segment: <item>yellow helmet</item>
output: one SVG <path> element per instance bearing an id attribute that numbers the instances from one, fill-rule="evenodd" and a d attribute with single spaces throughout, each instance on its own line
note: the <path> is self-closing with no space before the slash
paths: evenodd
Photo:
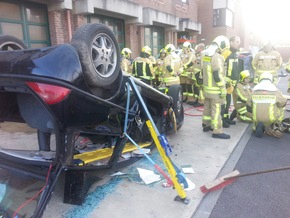
<path id="1" fill-rule="evenodd" d="M 250 74 L 249 70 L 245 70 L 241 72 L 240 75 L 240 80 L 243 81 L 244 81 L 244 79 L 250 76 Z"/>
<path id="2" fill-rule="evenodd" d="M 164 50 L 168 53 L 167 54 L 172 52 L 175 51 L 175 46 L 172 44 L 167 44 L 164 49 L 166 49 Z"/>
<path id="3" fill-rule="evenodd" d="M 223 52 L 225 50 L 230 48 L 230 44 L 228 38 L 222 35 L 218 36 L 213 40 L 213 44 L 214 42 L 218 47 L 221 52 Z"/>
<path id="4" fill-rule="evenodd" d="M 187 48 L 185 49 L 189 50 L 191 49 L 191 43 L 187 41 L 183 43 L 183 48 Z"/>
<path id="5" fill-rule="evenodd" d="M 123 48 L 121 52 L 121 55 L 125 57 L 125 58 L 129 58 L 132 52 L 129 48 Z"/>
<path id="6" fill-rule="evenodd" d="M 273 82 L 273 75 L 269 72 L 265 72 L 261 74 L 258 81 L 261 82 L 263 80 L 271 80 L 269 81 Z"/>
<path id="7" fill-rule="evenodd" d="M 149 55 L 150 56 L 152 51 L 150 47 L 148 46 L 144 46 L 141 51 L 144 53 Z"/>

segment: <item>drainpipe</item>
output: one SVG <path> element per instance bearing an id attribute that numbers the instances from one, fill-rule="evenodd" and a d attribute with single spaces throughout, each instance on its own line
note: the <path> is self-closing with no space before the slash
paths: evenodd
<path id="1" fill-rule="evenodd" d="M 72 37 L 72 33 L 71 22 L 70 10 L 66 10 L 67 21 L 68 31 L 68 37 L 69 41 L 70 41 Z"/>

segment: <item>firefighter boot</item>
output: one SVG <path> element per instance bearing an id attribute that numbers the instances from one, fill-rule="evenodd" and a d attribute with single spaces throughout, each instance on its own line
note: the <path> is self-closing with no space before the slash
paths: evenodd
<path id="1" fill-rule="evenodd" d="M 212 134 L 213 139 L 214 138 L 225 139 L 230 139 L 230 135 L 223 133 L 219 133 L 221 134 Z"/>

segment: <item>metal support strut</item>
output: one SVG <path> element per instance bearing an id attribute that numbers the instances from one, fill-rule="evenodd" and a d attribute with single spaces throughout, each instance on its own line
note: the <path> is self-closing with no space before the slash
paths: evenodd
<path id="1" fill-rule="evenodd" d="M 173 186 L 179 195 L 173 200 L 182 202 L 189 205 L 190 200 L 186 196 L 184 188 L 187 188 L 188 186 L 185 176 L 173 163 L 169 156 L 171 153 L 171 149 L 165 136 L 160 134 L 155 124 L 139 91 L 133 79 L 129 76 L 129 83 L 127 83 L 128 98 L 127 99 L 126 115 L 124 127 L 124 134 L 150 161 L 167 180 L 170 185 L 174 185 Z M 145 153 L 143 151 L 128 135 L 126 132 L 127 128 L 128 115 L 129 111 L 130 94 L 130 87 L 137 97 L 138 101 L 141 105 L 146 114 L 147 118 L 146 124 L 150 132 L 151 136 L 166 167 L 170 175 L 170 178 L 162 171 L 156 167 L 156 165 L 150 157 Z"/>

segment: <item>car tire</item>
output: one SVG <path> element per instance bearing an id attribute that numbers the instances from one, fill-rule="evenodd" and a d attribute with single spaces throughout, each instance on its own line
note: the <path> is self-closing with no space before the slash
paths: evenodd
<path id="1" fill-rule="evenodd" d="M 172 97 L 173 101 L 173 108 L 175 115 L 177 123 L 177 129 L 180 129 L 183 124 L 184 120 L 184 116 L 183 99 L 183 94 L 181 85 L 173 85 L 169 87 L 168 91 L 168 95 Z"/>
<path id="2" fill-rule="evenodd" d="M 1 35 L 0 38 L 0 51 L 11 50 L 19 50 L 26 49 L 28 48 L 26 44 L 24 42 L 17 38 L 13 36 L 7 35 Z"/>
<path id="3" fill-rule="evenodd" d="M 97 87 L 104 87 L 108 88 L 108 86 L 112 85 L 118 77 L 121 72 L 120 67 L 120 53 L 118 44 L 116 39 L 113 33 L 107 26 L 100 24 L 90 23 L 92 24 L 86 24 L 77 29 L 73 36 L 71 41 L 71 45 L 77 50 L 82 67 L 83 72 L 86 83 L 92 88 Z"/>

